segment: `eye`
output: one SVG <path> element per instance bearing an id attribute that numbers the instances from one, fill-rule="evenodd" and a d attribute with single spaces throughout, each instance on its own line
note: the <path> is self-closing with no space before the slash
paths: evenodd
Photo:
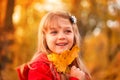
<path id="1" fill-rule="evenodd" d="M 54 35 L 58 33 L 57 31 L 52 31 L 49 33 Z"/>
<path id="2" fill-rule="evenodd" d="M 66 35 L 67 34 L 72 33 L 72 31 L 70 30 L 65 30 Z"/>

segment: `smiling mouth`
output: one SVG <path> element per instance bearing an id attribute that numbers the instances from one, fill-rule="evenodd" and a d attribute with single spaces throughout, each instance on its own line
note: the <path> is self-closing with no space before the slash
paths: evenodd
<path id="1" fill-rule="evenodd" d="M 64 46 L 68 44 L 66 43 L 58 43 L 55 45 L 60 46 Z"/>

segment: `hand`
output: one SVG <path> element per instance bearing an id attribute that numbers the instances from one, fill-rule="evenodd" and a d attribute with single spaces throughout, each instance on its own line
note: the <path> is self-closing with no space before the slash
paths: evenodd
<path id="1" fill-rule="evenodd" d="M 80 80 L 84 80 L 85 78 L 85 73 L 81 70 L 78 68 L 74 66 L 72 66 L 70 72 L 70 76 L 73 77 L 78 78 Z"/>

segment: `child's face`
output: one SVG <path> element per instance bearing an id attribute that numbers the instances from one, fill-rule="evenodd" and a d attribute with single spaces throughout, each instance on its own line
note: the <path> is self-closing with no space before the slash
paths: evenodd
<path id="1" fill-rule="evenodd" d="M 60 53 L 64 51 L 64 50 L 71 49 L 72 45 L 73 47 L 74 39 L 74 35 L 71 23 L 70 22 L 68 19 L 60 18 L 59 18 L 57 22 L 56 20 L 57 24 L 56 23 L 55 27 L 51 28 L 48 29 L 45 34 L 46 42 L 48 47 L 51 51 L 59 54 Z"/>

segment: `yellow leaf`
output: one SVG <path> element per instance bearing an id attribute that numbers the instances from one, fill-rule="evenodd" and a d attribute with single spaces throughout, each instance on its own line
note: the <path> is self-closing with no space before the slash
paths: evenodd
<path id="1" fill-rule="evenodd" d="M 78 46 L 75 45 L 72 49 L 73 50 L 69 50 L 63 51 L 63 52 L 59 54 L 55 53 L 50 53 L 52 54 L 47 55 L 49 61 L 52 61 L 56 68 L 58 72 L 62 72 L 65 73 L 68 66 L 69 65 L 73 62 L 73 61 L 78 55 L 79 50 Z"/>

